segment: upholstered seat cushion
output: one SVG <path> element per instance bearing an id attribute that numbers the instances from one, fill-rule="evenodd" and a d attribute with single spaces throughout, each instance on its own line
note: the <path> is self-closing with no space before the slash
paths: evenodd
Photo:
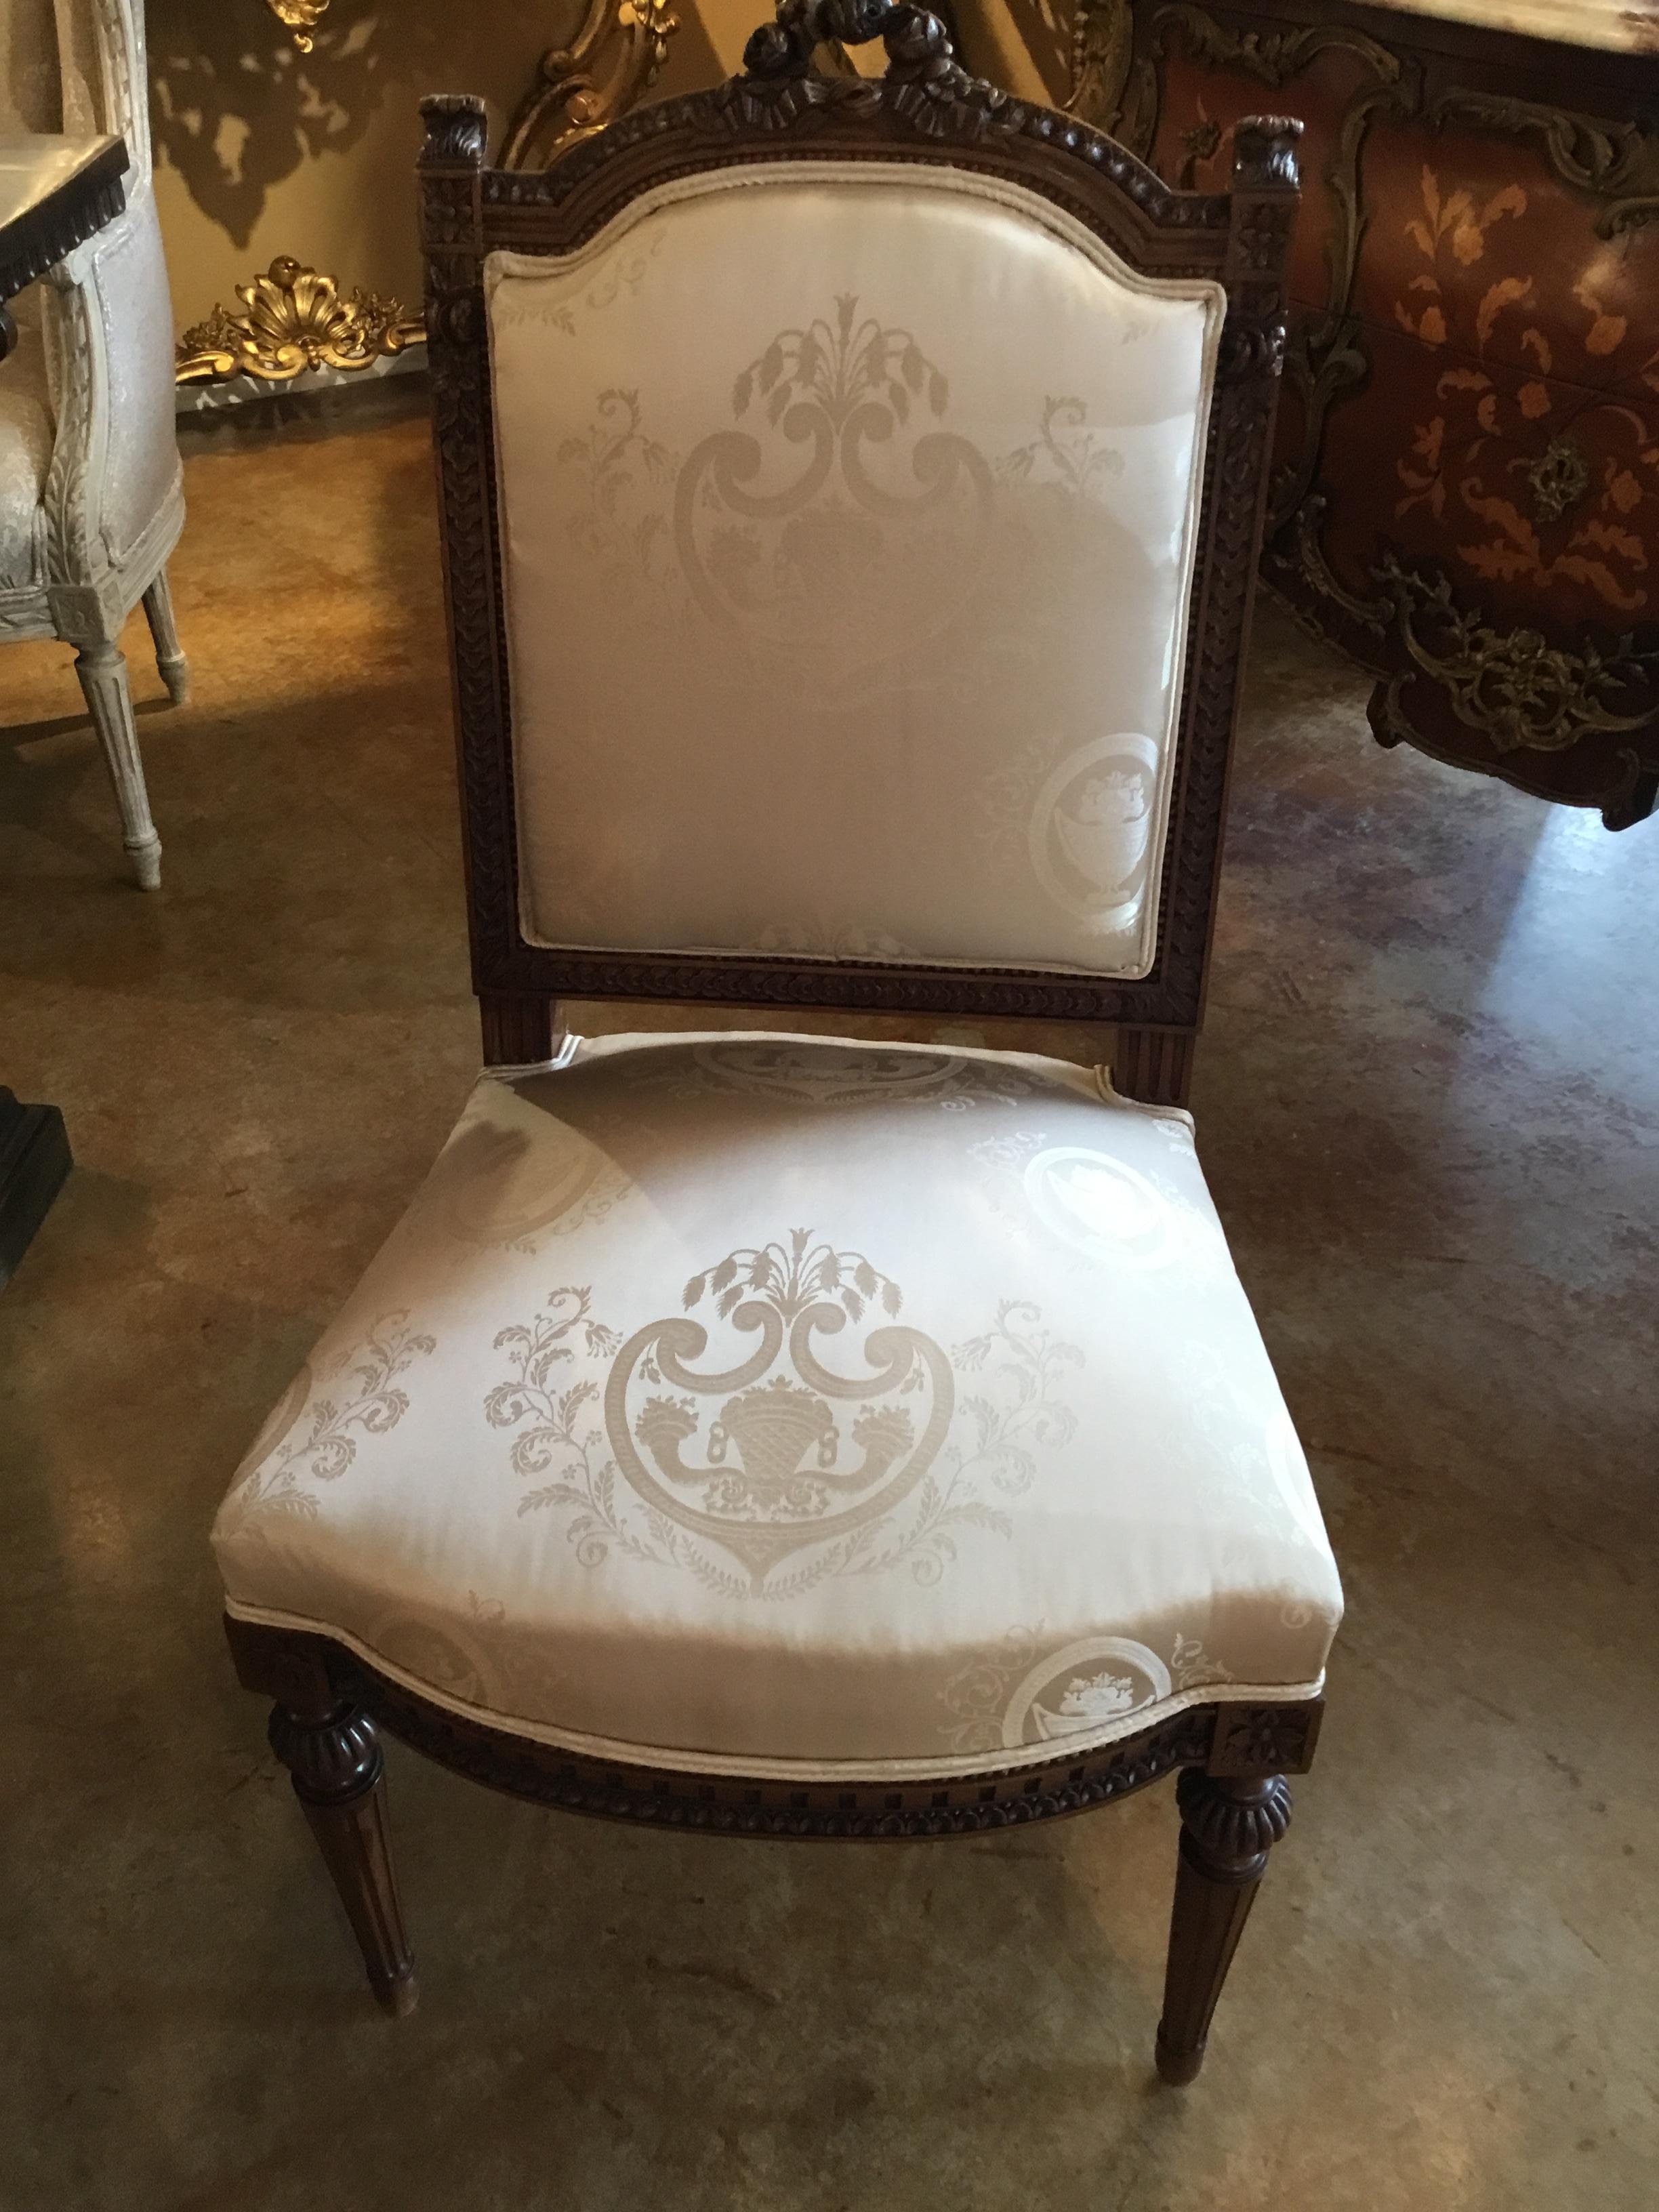
<path id="1" fill-rule="evenodd" d="M 1117 1100 L 1095 1073 L 1040 1057 L 731 1034 L 611 1038 L 575 1045 L 552 1067 L 484 1075 L 428 1181 L 253 1445 L 220 1514 L 215 1540 L 234 1613 L 328 1632 L 430 1698 L 567 1747 L 714 1771 L 898 1776 L 975 1770 L 1105 1741 L 1194 1699 L 1304 1697 L 1318 1686 L 1341 1604 L 1338 1580 L 1303 1456 L 1198 1167 L 1188 1116 Z"/>

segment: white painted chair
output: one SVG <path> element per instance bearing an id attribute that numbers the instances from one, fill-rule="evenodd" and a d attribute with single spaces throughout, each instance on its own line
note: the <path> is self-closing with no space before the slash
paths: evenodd
<path id="1" fill-rule="evenodd" d="M 0 372 L 0 641 L 53 635 L 76 647 L 76 671 L 114 783 L 126 851 L 141 888 L 159 885 L 161 845 L 149 811 L 120 632 L 134 605 L 143 599 L 161 676 L 174 704 L 187 698 L 190 671 L 177 639 L 165 566 L 184 523 L 184 501 L 173 420 L 173 321 L 165 261 L 152 191 L 142 12 L 129 0 L 0 0 L 8 70 L 0 96 L 0 132 L 120 133 L 130 154 L 125 213 L 70 256 L 14 305 L 20 343 Z"/>

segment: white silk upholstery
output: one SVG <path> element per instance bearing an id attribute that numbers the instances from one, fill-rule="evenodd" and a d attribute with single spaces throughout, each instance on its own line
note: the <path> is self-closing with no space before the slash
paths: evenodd
<path id="1" fill-rule="evenodd" d="M 562 1065 L 483 1076 L 430 1176 L 254 1443 L 220 1513 L 214 1539 L 234 1613 L 334 1635 L 429 1698 L 563 1747 L 714 1771 L 882 1777 L 975 1771 L 1110 1741 L 1193 1700 L 1300 1698 L 1317 1689 L 1341 1605 L 1338 1581 L 1304 1462 L 1198 1167 L 1187 1115 L 1115 1100 L 1092 1072 L 1034 1056 L 729 1034 L 611 1038 L 574 1047 Z"/>
<path id="2" fill-rule="evenodd" d="M 1009 964 L 1136 978 L 1152 968 L 1206 421 L 1224 295 L 1212 283 L 1141 278 L 1072 218 L 1021 188 L 914 165 L 798 163 L 725 169 L 649 193 L 572 257 L 490 256 L 486 272 L 508 631 L 523 927 L 541 944 Z"/>

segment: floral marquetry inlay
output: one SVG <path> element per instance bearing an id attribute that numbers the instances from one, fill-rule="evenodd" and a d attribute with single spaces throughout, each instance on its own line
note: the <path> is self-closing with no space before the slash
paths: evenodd
<path id="1" fill-rule="evenodd" d="M 1618 387 L 1586 405 L 1582 390 L 1557 382 L 1563 335 L 1547 325 L 1538 271 L 1516 258 L 1505 223 L 1528 212 L 1528 192 L 1513 184 L 1480 202 L 1467 190 L 1444 191 L 1434 169 L 1423 167 L 1423 209 L 1405 227 L 1424 264 L 1395 307 L 1397 323 L 1433 349 L 1444 349 L 1454 336 L 1443 307 L 1439 265 L 1447 255 L 1465 271 L 1484 270 L 1472 324 L 1433 386 L 1434 411 L 1416 424 L 1410 451 L 1396 465 L 1403 492 L 1394 509 L 1398 520 L 1421 507 L 1449 532 L 1458 562 L 1486 582 L 1527 582 L 1545 591 L 1571 583 L 1620 615 L 1635 614 L 1649 605 L 1650 537 L 1659 512 L 1659 349 L 1633 336 L 1629 317 L 1610 310 L 1598 284 L 1587 274 L 1572 289 L 1579 315 L 1575 337 L 1585 361 L 1604 363 Z M 1584 452 L 1587 436 L 1599 457 L 1593 465 Z"/>
<path id="2" fill-rule="evenodd" d="M 1224 185 L 1237 123 L 1273 83 L 1304 120 L 1308 198 L 1293 254 L 1292 295 L 1264 572 L 1303 619 L 1382 676 L 1370 708 L 1376 732 L 1546 794 L 1600 805 L 1610 827 L 1640 819 L 1659 791 L 1659 673 L 1626 649 L 1626 629 L 1652 618 L 1659 554 L 1659 345 L 1653 270 L 1659 249 L 1659 48 L 1632 30 L 1609 41 L 1632 46 L 1617 68 L 1587 51 L 1600 40 L 1585 5 L 1486 10 L 1492 29 L 1548 29 L 1551 49 L 1468 37 L 1452 46 L 1434 26 L 1445 3 L 1370 12 L 1364 29 L 1284 0 L 1271 27 L 1193 0 L 1082 0 L 1074 98 L 1176 183 Z M 1471 688 L 1468 659 L 1453 654 L 1455 683 L 1431 670 L 1375 580 L 1388 556 L 1433 587 L 1443 580 L 1486 653 L 1478 691 L 1526 693 L 1524 711 L 1492 714 Z M 1617 725 L 1579 709 L 1598 666 L 1620 669 Z"/>

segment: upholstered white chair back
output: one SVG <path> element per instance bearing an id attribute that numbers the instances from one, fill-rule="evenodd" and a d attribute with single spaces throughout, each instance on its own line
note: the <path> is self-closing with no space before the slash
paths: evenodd
<path id="1" fill-rule="evenodd" d="M 653 191 L 569 256 L 491 253 L 486 265 L 523 933 L 541 945 L 830 957 L 1142 977 L 1152 968 L 1210 394 L 1225 298 L 1218 283 L 1145 277 L 1046 198 L 968 170 L 866 161 L 720 169 Z"/>
<path id="2" fill-rule="evenodd" d="M 13 58 L 4 96 L 4 129 L 88 135 L 108 131 L 124 137 L 130 158 L 124 214 L 77 251 L 70 264 L 96 314 L 52 316 L 45 310 L 44 287 L 33 287 L 14 310 L 21 324 L 45 325 L 52 416 L 60 427 L 82 393 L 93 400 L 81 503 L 69 518 L 69 536 L 83 538 L 84 567 L 120 567 L 145 547 L 161 511 L 176 504 L 179 465 L 173 431 L 173 322 L 167 271 L 152 190 L 143 19 L 139 0 L 0 0 L 0 31 Z M 174 514 L 167 542 L 178 534 Z"/>

